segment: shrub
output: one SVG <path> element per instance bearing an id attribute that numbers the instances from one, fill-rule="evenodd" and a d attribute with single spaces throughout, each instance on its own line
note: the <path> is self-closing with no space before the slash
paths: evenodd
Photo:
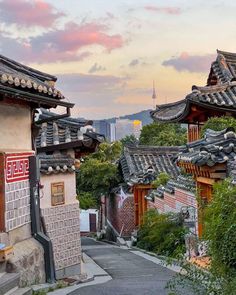
<path id="1" fill-rule="evenodd" d="M 232 186 L 230 178 L 215 184 L 213 188 L 213 199 L 205 209 L 204 237 L 208 242 L 208 251 L 211 258 L 211 266 L 206 270 L 200 269 L 189 263 L 184 260 L 182 262 L 182 267 L 185 272 L 185 276 L 178 275 L 170 282 L 168 284 L 169 289 L 175 291 L 175 294 L 185 294 L 178 290 L 180 285 L 183 286 L 190 286 L 196 295 L 231 295 L 236 294 L 236 250 L 235 252 L 236 241 L 236 186 Z"/>
<path id="2" fill-rule="evenodd" d="M 236 120 L 235 118 L 226 116 L 221 116 L 223 117 L 213 117 L 209 119 L 208 120 L 204 125 L 201 130 L 201 137 L 203 137 L 206 130 L 207 129 L 211 129 L 215 131 L 220 131 L 229 127 L 233 127 L 236 131 Z"/>
<path id="3" fill-rule="evenodd" d="M 138 241 L 137 246 L 146 250 L 154 252 L 157 254 L 162 255 L 173 257 L 176 257 L 185 252 L 185 247 L 184 238 L 186 231 L 183 225 L 180 215 L 171 213 L 169 214 L 160 214 L 155 210 L 151 208 L 144 216 L 143 223 L 140 228 L 138 232 Z"/>

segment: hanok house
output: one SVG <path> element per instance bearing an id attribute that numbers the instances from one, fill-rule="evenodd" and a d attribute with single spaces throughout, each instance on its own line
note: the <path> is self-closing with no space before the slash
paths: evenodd
<path id="1" fill-rule="evenodd" d="M 199 148 L 197 147 L 206 141 L 204 140 L 194 142 L 195 140 L 199 140 L 201 128 L 209 117 L 219 117 L 224 115 L 236 117 L 236 54 L 217 50 L 217 59 L 212 63 L 206 86 L 202 87 L 192 86 L 192 93 L 188 94 L 184 99 L 173 103 L 157 106 L 156 110 L 151 112 L 151 115 L 154 120 L 160 122 L 171 122 L 188 123 L 188 141 L 193 143 L 189 146 L 194 150 Z M 185 167 L 186 171 L 193 174 L 197 182 L 198 193 L 200 194 L 202 199 L 209 201 L 212 196 L 212 185 L 217 179 L 221 179 L 225 177 L 225 170 L 221 171 L 220 163 L 216 163 L 212 162 L 212 167 L 205 165 L 201 165 L 184 161 L 183 157 L 178 165 Z M 202 233 L 202 228 L 203 218 L 199 211 L 199 228 L 198 230 L 200 237 Z M 210 135 L 211 140 L 214 138 Z"/>
<path id="2" fill-rule="evenodd" d="M 66 118 L 48 122 L 48 118 L 52 118 L 56 115 L 43 109 L 38 121 L 41 125 L 40 131 L 36 141 L 41 176 L 40 179 L 40 201 L 43 223 L 45 226 L 45 231 L 52 241 L 56 275 L 57 279 L 76 275 L 81 276 L 81 254 L 80 231 L 80 211 L 76 193 L 76 171 L 80 165 L 80 158 L 87 154 L 95 151 L 99 143 L 104 140 L 103 136 L 95 133 L 91 125 L 92 121 L 87 122 L 72 118 Z"/>
<path id="3" fill-rule="evenodd" d="M 124 148 L 124 151 L 119 163 L 124 183 L 117 191 L 114 198 L 108 199 L 107 208 L 108 206 L 107 215 L 108 225 L 112 228 L 116 235 L 125 236 L 130 236 L 133 230 L 137 228 L 142 222 L 143 216 L 147 209 L 153 207 L 153 202 L 148 200 L 147 196 L 152 186 L 152 182 L 155 180 L 159 173 L 164 172 L 168 174 L 172 178 L 176 178 L 180 172 L 174 161 L 174 157 L 176 157 L 178 151 L 178 147 L 161 147 L 139 146 L 129 146 Z"/>
<path id="4" fill-rule="evenodd" d="M 201 238 L 204 227 L 204 205 L 211 201 L 212 197 L 212 187 L 214 183 L 225 178 L 231 174 L 232 170 L 232 164 L 235 165 L 236 149 L 236 132 L 231 128 L 218 132 L 208 129 L 205 134 L 205 138 L 188 144 L 182 148 L 178 156 L 178 165 L 184 169 L 187 173 L 191 173 L 195 179 L 198 191 L 200 197 L 198 217 L 198 233 Z"/>
<path id="5" fill-rule="evenodd" d="M 63 96 L 55 87 L 56 77 L 38 71 L 28 67 L 0 55 L 0 136 L 1 140 L 0 147 L 0 241 L 1 245 L 0 254 L 0 290 L 5 293 L 11 288 L 17 286 L 19 279 L 21 285 L 44 282 L 46 277 L 47 281 L 54 281 L 54 272 L 51 242 L 49 238 L 43 233 L 40 224 L 38 188 L 38 176 L 36 167 L 35 154 L 34 136 L 37 131 L 34 120 L 36 108 L 41 106 L 47 108 L 55 107 L 59 105 L 66 108 L 66 114 L 63 116 L 69 116 L 69 109 L 74 105 L 63 101 Z M 18 274 L 7 274 L 4 272 L 16 272 L 20 273 L 20 279 Z M 9 276 L 12 284 L 8 285 Z"/>
<path id="6" fill-rule="evenodd" d="M 202 87 L 194 86 L 192 88 L 192 92 L 189 94 L 182 100 L 172 103 L 157 106 L 156 110 L 151 112 L 151 116 L 155 121 L 164 122 L 171 122 L 188 123 L 188 142 L 200 139 L 200 131 L 203 124 L 211 117 L 219 117 L 224 115 L 236 117 L 236 54 L 217 50 L 217 59 L 212 63 L 206 86 Z"/>

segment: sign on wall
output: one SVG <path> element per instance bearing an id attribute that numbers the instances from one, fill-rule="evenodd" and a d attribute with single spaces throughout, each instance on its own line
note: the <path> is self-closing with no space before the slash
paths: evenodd
<path id="1" fill-rule="evenodd" d="M 26 180 L 29 178 L 29 156 L 33 155 L 31 153 L 23 153 L 19 154 L 14 154 L 6 155 L 5 161 L 6 177 L 6 182 L 9 183 Z"/>

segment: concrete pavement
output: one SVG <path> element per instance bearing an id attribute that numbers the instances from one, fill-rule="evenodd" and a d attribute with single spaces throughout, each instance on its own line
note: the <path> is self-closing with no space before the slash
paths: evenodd
<path id="1" fill-rule="evenodd" d="M 104 243 L 95 241 L 88 238 L 82 238 L 82 246 L 85 253 L 89 256 L 104 270 L 112 277 L 112 280 L 98 285 L 93 285 L 82 287 L 69 293 L 71 295 L 90 295 L 94 294 L 99 295 L 168 295 L 169 293 L 165 287 L 167 283 L 175 274 L 175 272 L 166 268 L 155 262 L 148 260 L 147 257 L 142 257 L 144 254 L 138 255 L 126 249 L 123 249 L 114 245 L 108 245 Z"/>
<path id="2" fill-rule="evenodd" d="M 168 281 L 179 271 L 179 267 L 165 267 L 160 259 L 157 258 L 137 250 L 127 249 L 127 247 L 118 247 L 118 246 L 96 241 L 90 238 L 82 238 L 82 246 L 84 254 L 85 267 L 89 277 L 94 277 L 92 281 L 54 291 L 54 292 L 48 294 L 57 295 L 125 295 L 168 295 L 171 293 L 165 288 Z M 189 291 L 184 291 L 182 295 L 194 295 Z"/>

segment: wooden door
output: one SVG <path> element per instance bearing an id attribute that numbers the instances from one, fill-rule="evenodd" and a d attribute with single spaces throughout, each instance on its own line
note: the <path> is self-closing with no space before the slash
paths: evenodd
<path id="1" fill-rule="evenodd" d="M 92 213 L 90 213 L 89 216 L 90 232 L 96 232 L 97 230 L 96 218 L 96 214 Z"/>

